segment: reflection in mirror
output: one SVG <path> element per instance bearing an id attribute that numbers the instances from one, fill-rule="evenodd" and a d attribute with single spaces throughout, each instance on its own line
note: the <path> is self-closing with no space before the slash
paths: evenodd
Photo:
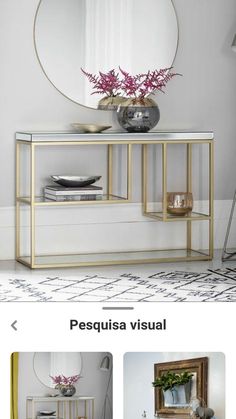
<path id="1" fill-rule="evenodd" d="M 197 381 L 197 374 L 193 373 L 190 381 L 184 385 L 182 385 L 174 386 L 171 390 L 167 390 L 163 392 L 164 402 L 164 407 L 185 408 L 190 407 L 190 402 L 197 397 L 197 389 L 196 385 Z"/>
<path id="2" fill-rule="evenodd" d="M 63 375 L 67 377 L 81 374 L 82 365 L 82 361 L 81 354 L 77 352 L 72 352 L 68 353 L 62 352 L 37 352 L 34 356 L 33 364 L 35 373 L 40 382 L 46 386 L 51 388 L 55 388 L 55 385 L 50 377 L 51 376 L 56 377 L 54 376 Z"/>
<path id="3" fill-rule="evenodd" d="M 96 108 L 101 95 L 91 95 L 91 85 L 81 71 L 81 67 L 91 73 L 96 74 L 100 71 L 107 72 L 112 69 L 120 67 L 133 74 L 145 73 L 149 70 L 171 67 L 176 53 L 178 38 L 178 26 L 174 7 L 171 0 L 56 0 L 40 0 L 35 20 L 35 46 L 38 57 L 43 70 L 50 81 L 59 91 L 72 100 L 83 105 Z"/>

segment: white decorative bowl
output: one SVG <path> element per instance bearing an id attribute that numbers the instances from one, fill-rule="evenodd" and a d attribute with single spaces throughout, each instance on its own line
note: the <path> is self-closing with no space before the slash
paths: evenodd
<path id="1" fill-rule="evenodd" d="M 99 133 L 112 127 L 108 125 L 86 124 L 76 123 L 72 123 L 71 125 L 76 132 L 81 133 Z"/>

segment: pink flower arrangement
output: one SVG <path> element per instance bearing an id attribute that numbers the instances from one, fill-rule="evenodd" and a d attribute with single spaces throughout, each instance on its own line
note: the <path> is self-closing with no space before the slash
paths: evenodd
<path id="1" fill-rule="evenodd" d="M 171 80 L 175 76 L 181 74 L 174 73 L 170 71 L 172 68 L 159 69 L 161 70 L 148 71 L 147 73 L 135 75 L 133 76 L 128 73 L 120 68 L 120 71 L 124 78 L 121 81 L 121 88 L 127 97 L 131 97 L 143 99 L 158 90 L 164 93 L 163 89 L 166 87 L 167 82 Z"/>
<path id="2" fill-rule="evenodd" d="M 119 74 L 115 72 L 115 68 L 111 70 L 106 73 L 104 73 L 100 71 L 98 75 L 96 75 L 87 72 L 81 68 L 81 69 L 84 74 L 93 85 L 93 89 L 95 89 L 95 91 L 91 93 L 94 94 L 105 94 L 106 96 L 113 97 L 119 95 L 119 91 L 121 84 L 120 80 L 119 79 Z"/>
<path id="3" fill-rule="evenodd" d="M 126 97 L 130 97 L 143 99 L 158 90 L 164 93 L 163 90 L 168 82 L 175 76 L 180 74 L 171 72 L 172 67 L 158 70 L 150 71 L 144 74 L 132 75 L 119 67 L 120 74 L 113 69 L 106 73 L 99 72 L 99 75 L 95 75 L 87 72 L 85 70 L 81 69 L 84 74 L 93 85 L 94 90 L 91 94 L 103 94 L 110 97 L 114 97 L 120 95 Z"/>
<path id="4" fill-rule="evenodd" d="M 50 377 L 53 381 L 53 382 L 56 386 L 56 388 L 62 386 L 71 386 L 75 384 L 81 377 L 80 375 L 76 375 L 68 377 L 65 377 L 64 375 L 60 375 L 58 376 L 54 376 L 56 377 L 50 376 Z"/>

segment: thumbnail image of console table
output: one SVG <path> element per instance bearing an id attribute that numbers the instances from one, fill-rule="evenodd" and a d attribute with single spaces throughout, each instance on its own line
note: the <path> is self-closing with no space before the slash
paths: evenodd
<path id="1" fill-rule="evenodd" d="M 137 133 L 118 133 L 80 134 L 69 132 L 20 132 L 16 133 L 16 260 L 31 268 L 48 268 L 76 266 L 107 265 L 139 263 L 168 262 L 202 260 L 211 260 L 213 256 L 213 197 L 214 181 L 213 177 L 214 137 L 212 132 L 165 132 Z M 102 252 L 90 253 L 52 255 L 36 253 L 36 228 L 35 215 L 38 208 L 47 206 L 52 209 L 59 206 L 78 206 L 78 212 L 81 205 L 94 205 L 94 212 L 98 205 L 126 204 L 132 202 L 132 166 L 133 162 L 132 151 L 134 146 L 140 146 L 142 150 L 142 200 L 143 216 L 156 221 L 167 223 L 182 222 L 186 227 L 186 245 L 180 249 L 153 249 L 141 251 L 136 249 L 126 252 Z M 86 147 L 90 145 L 104 147 L 107 152 L 107 169 L 106 192 L 101 201 L 69 201 L 57 202 L 49 201 L 42 196 L 36 196 L 36 154 L 39 149 L 50 147 Z M 186 154 L 186 173 L 184 177 L 185 192 L 192 192 L 193 177 L 192 173 L 193 147 L 202 147 L 207 146 L 208 159 L 207 180 L 208 211 L 198 212 L 193 211 L 185 216 L 175 216 L 167 213 L 168 172 L 168 148 L 184 146 Z M 162 191 L 162 205 L 161 210 L 148 210 L 148 151 L 150 146 L 158 146 L 160 150 L 162 172 L 159 183 Z M 126 173 L 119 173 L 119 177 L 125 176 L 126 182 L 126 191 L 121 197 L 113 188 L 113 155 L 115 146 L 119 147 L 126 146 Z M 208 231 L 209 243 L 208 250 L 204 251 L 192 248 L 192 223 L 198 221 L 208 221 L 209 225 Z M 30 209 L 30 239 L 28 255 L 21 248 L 21 209 L 24 205 Z M 26 194 L 22 185 L 23 179 L 22 172 L 25 167 L 21 162 L 21 156 L 23 148 L 28 150 L 30 156 L 28 166 L 29 187 Z"/>
<path id="2" fill-rule="evenodd" d="M 35 419 L 40 416 L 39 411 L 45 410 L 43 411 L 49 410 L 45 408 L 41 409 L 43 405 L 47 407 L 50 402 L 50 407 L 53 406 L 56 413 L 53 417 L 56 419 L 71 419 L 75 417 L 78 418 L 80 410 L 80 404 L 83 403 L 83 416 L 79 416 L 88 419 L 94 419 L 94 404 L 95 398 L 91 396 L 85 396 L 59 397 L 61 396 L 53 397 L 43 397 L 29 396 L 26 400 L 26 419 Z"/>

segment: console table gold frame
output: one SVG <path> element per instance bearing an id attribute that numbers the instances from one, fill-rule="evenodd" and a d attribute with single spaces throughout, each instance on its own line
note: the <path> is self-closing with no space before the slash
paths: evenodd
<path id="1" fill-rule="evenodd" d="M 50 403 L 56 403 L 56 414 L 55 419 L 59 418 L 66 419 L 72 419 L 72 407 L 73 403 L 76 417 L 77 419 L 79 415 L 79 403 L 84 402 L 84 417 L 87 419 L 94 419 L 94 407 L 95 397 L 87 396 L 81 396 L 63 397 L 59 396 L 55 397 L 43 397 L 29 396 L 26 400 L 26 419 L 34 419 L 37 417 L 36 406 L 37 404 Z M 87 405 L 90 404 L 90 407 Z"/>
<path id="2" fill-rule="evenodd" d="M 120 133 L 98 134 L 76 134 L 71 132 L 61 133 L 41 133 L 21 132 L 16 134 L 16 260 L 31 268 L 44 268 L 82 266 L 127 264 L 206 260 L 211 260 L 213 256 L 213 201 L 214 179 L 214 138 L 212 132 L 161 132 L 140 134 Z M 131 202 L 132 196 L 132 145 L 142 145 L 142 189 L 143 215 L 157 221 L 170 222 L 181 221 L 187 223 L 186 249 L 177 249 L 159 250 L 155 249 L 140 251 L 93 253 L 86 253 L 78 255 L 35 255 L 35 212 L 38 207 L 46 206 L 50 207 L 61 206 L 99 205 L 108 204 L 123 204 Z M 87 146 L 96 145 L 107 146 L 107 193 L 101 201 L 67 201 L 61 202 L 47 201 L 43 197 L 35 197 L 35 150 L 41 147 L 54 146 L 68 147 L 73 146 Z M 196 144 L 200 146 L 207 143 L 209 147 L 209 162 L 208 167 L 209 175 L 208 186 L 209 210 L 207 214 L 193 212 L 187 216 L 175 216 L 167 214 L 167 151 L 170 144 L 177 146 L 181 144 L 187 147 L 186 191 L 192 192 L 192 146 Z M 147 184 L 147 170 L 148 162 L 147 151 L 150 144 L 162 145 L 162 212 L 148 211 Z M 127 149 L 127 191 L 126 196 L 118 196 L 113 194 L 113 145 L 125 145 Z M 208 220 L 209 224 L 209 248 L 207 253 L 192 249 L 192 221 Z M 20 205 L 30 205 L 30 255 L 21 255 L 20 242 Z M 22 145 L 29 147 L 30 155 L 30 187 L 29 196 L 21 196 L 21 173 L 20 154 Z"/>

